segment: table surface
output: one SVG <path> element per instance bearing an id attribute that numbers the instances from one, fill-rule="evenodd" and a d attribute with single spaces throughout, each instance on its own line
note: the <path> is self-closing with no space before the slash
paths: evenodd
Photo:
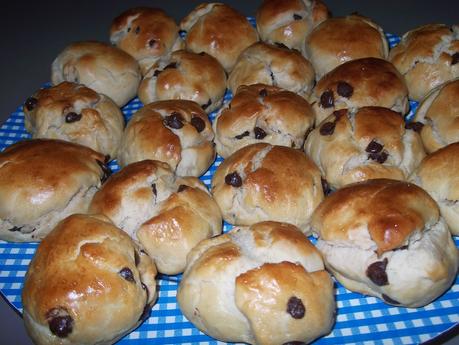
<path id="1" fill-rule="evenodd" d="M 160 7 L 178 21 L 202 1 L 181 1 L 177 0 L 159 1 L 155 0 L 143 1 L 118 0 L 78 1 L 42 1 L 38 2 L 18 1 L 8 2 L 2 5 L 3 16 L 0 25 L 1 32 L 5 33 L 0 58 L 1 62 L 0 123 L 4 122 L 13 111 L 30 95 L 50 78 L 50 65 L 59 52 L 71 42 L 85 40 L 108 41 L 108 31 L 112 19 L 128 8 L 138 6 Z M 430 1 L 393 0 L 377 1 L 328 0 L 326 2 L 335 17 L 357 12 L 371 18 L 383 27 L 385 31 L 400 35 L 417 26 L 429 23 L 459 24 L 459 1 L 444 0 Z M 32 344 L 27 336 L 21 319 L 5 301 L 0 300 L 0 344 Z M 224 1 L 246 15 L 253 16 L 261 1 Z M 459 344 L 458 330 L 433 342 L 437 344 Z"/>

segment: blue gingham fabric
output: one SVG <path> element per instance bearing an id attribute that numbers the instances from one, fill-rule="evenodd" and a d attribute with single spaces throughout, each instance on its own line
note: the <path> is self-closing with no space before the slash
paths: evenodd
<path id="1" fill-rule="evenodd" d="M 339 284 L 335 283 L 336 290 L 337 312 L 336 324 L 330 334 L 315 341 L 315 344 L 379 344 L 383 345 L 394 344 L 412 344 L 424 342 L 459 324 L 459 278 L 455 282 L 449 291 L 432 303 L 422 308 L 412 309 L 395 307 L 384 304 L 377 298 L 364 296 L 347 290 Z M 167 277 L 159 275 L 159 299 L 151 311 L 151 315 L 141 326 L 119 341 L 120 344 L 224 344 L 209 337 L 197 330 L 181 313 L 176 302 L 176 293 L 180 276 Z M 38 243 L 9 243 L 0 241 L 0 292 L 17 312 L 22 313 L 21 291 L 27 268 L 37 248 Z M 24 129 L 24 115 L 20 106 L 0 128 L 0 150 L 16 142 L 31 137 Z M 122 109 L 127 121 L 142 105 L 137 97 Z M 209 170 L 201 178 L 208 187 L 214 172 L 223 159 L 219 156 Z M 401 40 L 396 36 L 388 34 L 387 37 L 391 47 Z M 411 121 L 417 102 L 410 102 L 411 109 L 406 118 Z M 114 161 L 110 166 L 114 172 L 120 168 Z M 225 102 L 231 100 L 231 93 L 226 93 Z M 216 113 L 211 113 L 209 119 L 214 120 Z M 459 238 L 455 237 L 455 244 L 459 247 Z M 229 229 L 229 225 L 225 223 L 225 231 Z"/>

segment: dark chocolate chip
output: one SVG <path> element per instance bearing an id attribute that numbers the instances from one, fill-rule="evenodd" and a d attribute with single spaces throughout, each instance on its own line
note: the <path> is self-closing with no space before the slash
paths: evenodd
<path id="1" fill-rule="evenodd" d="M 334 95 L 332 90 L 327 90 L 323 92 L 320 98 L 320 104 L 322 107 L 323 108 L 329 108 L 334 106 Z"/>
<path id="2" fill-rule="evenodd" d="M 155 70 L 153 74 L 154 77 L 158 77 L 159 75 L 162 71 L 163 70 L 158 70 L 160 69 L 156 70 Z"/>
<path id="3" fill-rule="evenodd" d="M 382 151 L 383 147 L 384 146 L 374 140 L 372 140 L 368 145 L 365 150 L 366 152 L 371 153 L 378 153 Z"/>
<path id="4" fill-rule="evenodd" d="M 101 183 L 104 183 L 108 178 L 111 174 L 112 172 L 106 163 L 102 162 L 101 161 L 96 159 L 97 164 L 99 165 L 102 170 L 103 174 L 101 178 Z"/>
<path id="5" fill-rule="evenodd" d="M 119 272 L 119 275 L 126 280 L 130 282 L 131 282 L 135 283 L 135 279 L 132 270 L 127 267 L 123 267 Z"/>
<path id="6" fill-rule="evenodd" d="M 72 331 L 74 323 L 73 319 L 65 308 L 60 307 L 54 308 L 50 310 L 46 313 L 46 319 L 48 323 L 51 332 L 58 337 L 63 338 L 67 337 Z"/>
<path id="7" fill-rule="evenodd" d="M 304 18 L 302 16 L 297 14 L 293 14 L 294 21 L 295 20 L 300 20 Z"/>
<path id="8" fill-rule="evenodd" d="M 399 304 L 401 303 L 391 298 L 385 294 L 382 294 L 382 298 L 387 302 L 391 304 L 401 305 Z"/>
<path id="9" fill-rule="evenodd" d="M 28 111 L 32 111 L 36 106 L 38 104 L 38 100 L 37 99 L 33 97 L 30 97 L 26 100 L 25 105 L 25 106 Z"/>
<path id="10" fill-rule="evenodd" d="M 259 96 L 264 97 L 266 97 L 268 95 L 268 91 L 264 88 L 259 91 Z"/>
<path id="11" fill-rule="evenodd" d="M 173 62 L 169 63 L 166 67 L 165 66 L 163 70 L 169 69 L 173 69 L 177 68 L 177 64 L 176 62 Z"/>
<path id="12" fill-rule="evenodd" d="M 150 186 L 152 187 L 152 191 L 155 197 L 157 196 L 157 191 L 156 184 L 154 183 Z"/>
<path id="13" fill-rule="evenodd" d="M 321 178 L 321 182 L 324 194 L 327 195 L 331 192 L 331 190 L 327 180 L 323 178 Z"/>
<path id="14" fill-rule="evenodd" d="M 238 187 L 242 186 L 242 179 L 238 173 L 236 172 L 232 172 L 225 176 L 225 183 L 234 187 Z"/>
<path id="15" fill-rule="evenodd" d="M 278 42 L 273 43 L 279 48 L 288 49 L 288 48 L 285 44 Z"/>
<path id="16" fill-rule="evenodd" d="M 188 188 L 189 188 L 189 186 L 181 184 L 178 188 L 178 191 L 177 192 L 179 193 L 183 191 Z"/>
<path id="17" fill-rule="evenodd" d="M 180 36 L 186 35 L 187 31 L 185 30 L 179 30 L 178 33 Z"/>
<path id="18" fill-rule="evenodd" d="M 378 261 L 371 264 L 367 267 L 366 274 L 369 279 L 374 283 L 379 286 L 389 285 L 388 278 L 386 272 L 386 268 L 388 263 L 388 259 L 386 258 L 385 257 L 383 261 Z"/>
<path id="19" fill-rule="evenodd" d="M 459 52 L 454 53 L 451 57 L 452 59 L 451 61 L 451 65 L 455 65 L 455 64 L 459 63 Z"/>
<path id="20" fill-rule="evenodd" d="M 202 132 L 205 128 L 205 123 L 203 119 L 197 116 L 193 117 L 192 117 L 190 122 L 192 126 L 196 129 L 198 133 Z"/>
<path id="21" fill-rule="evenodd" d="M 9 229 L 9 231 L 14 232 L 21 231 L 22 227 L 14 226 L 14 227 Z"/>
<path id="22" fill-rule="evenodd" d="M 382 164 L 386 161 L 388 157 L 388 153 L 385 151 L 381 151 L 383 152 L 375 153 L 370 153 L 368 156 L 369 159 L 374 160 L 381 164 Z"/>
<path id="23" fill-rule="evenodd" d="M 181 114 L 177 112 L 172 112 L 171 115 L 165 117 L 164 120 L 164 124 L 170 128 L 179 129 L 183 127 L 183 122 L 184 120 Z"/>
<path id="24" fill-rule="evenodd" d="M 300 341 L 292 341 L 284 343 L 281 345 L 308 345 L 304 342 Z"/>
<path id="25" fill-rule="evenodd" d="M 249 131 L 246 131 L 240 134 L 235 136 L 235 138 L 239 140 L 245 137 L 250 135 Z"/>
<path id="26" fill-rule="evenodd" d="M 135 30 L 135 34 L 139 34 L 140 30 L 140 28 L 138 25 Z"/>
<path id="27" fill-rule="evenodd" d="M 351 85 L 344 81 L 339 81 L 337 87 L 337 91 L 338 95 L 339 95 L 346 98 L 350 98 L 353 94 L 353 88 Z"/>
<path id="28" fill-rule="evenodd" d="M 148 41 L 148 44 L 150 48 L 154 48 L 153 47 L 158 45 L 157 42 L 158 44 L 157 40 L 153 39 L 152 39 Z"/>
<path id="29" fill-rule="evenodd" d="M 254 127 L 255 140 L 256 139 L 260 140 L 264 138 L 265 138 L 267 134 L 262 128 L 258 127 Z"/>
<path id="30" fill-rule="evenodd" d="M 322 124 L 319 131 L 321 135 L 325 136 L 334 134 L 335 124 L 334 122 L 326 122 Z"/>
<path id="31" fill-rule="evenodd" d="M 205 110 L 211 105 L 211 99 L 209 99 L 207 103 L 202 105 L 201 106 L 202 109 Z"/>
<path id="32" fill-rule="evenodd" d="M 294 296 L 293 296 L 288 300 L 287 307 L 287 312 L 295 319 L 302 319 L 304 316 L 306 310 L 302 300 Z"/>
<path id="33" fill-rule="evenodd" d="M 67 123 L 71 123 L 80 121 L 82 117 L 82 114 L 78 114 L 74 112 L 70 112 L 66 114 L 65 118 L 65 122 Z"/>
<path id="34" fill-rule="evenodd" d="M 424 124 L 420 122 L 410 122 L 405 124 L 405 129 L 409 129 L 419 133 L 421 132 L 423 127 L 424 127 Z"/>
<path id="35" fill-rule="evenodd" d="M 140 262 L 140 258 L 139 255 L 135 249 L 134 251 L 134 255 L 135 265 L 138 266 Z"/>

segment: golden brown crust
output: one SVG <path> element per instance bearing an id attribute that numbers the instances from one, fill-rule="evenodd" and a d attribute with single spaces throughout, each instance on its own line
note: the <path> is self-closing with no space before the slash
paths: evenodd
<path id="1" fill-rule="evenodd" d="M 363 58 L 347 62 L 337 67 L 328 73 L 319 81 L 314 89 L 310 99 L 316 114 L 317 125 L 336 110 L 347 108 L 359 108 L 365 106 L 379 106 L 388 108 L 399 113 L 404 114 L 408 111 L 409 106 L 408 97 L 408 90 L 404 81 L 403 77 L 391 63 L 385 60 L 376 58 Z M 333 105 L 323 99 L 325 92 L 332 93 Z"/>
<path id="2" fill-rule="evenodd" d="M 34 341 L 40 344 L 59 344 L 64 337 L 67 344 L 96 343 L 108 342 L 138 325 L 145 306 L 154 302 L 156 298 L 155 266 L 149 257 L 141 253 L 132 240 L 104 217 L 100 216 L 74 215 L 62 221 L 41 243 L 29 267 L 22 294 L 26 323 L 29 333 L 34 336 Z M 53 334 L 48 323 L 53 321 L 50 314 L 54 308 L 72 319 L 70 333 L 63 337 L 58 337 Z M 136 255 L 139 260 L 136 266 Z M 147 290 L 142 287 L 143 283 Z"/>
<path id="3" fill-rule="evenodd" d="M 113 20 L 110 30 L 110 41 L 118 47 L 132 56 L 137 60 L 142 70 L 142 74 L 145 74 L 154 63 L 161 58 L 166 56 L 175 50 L 179 49 L 183 46 L 183 42 L 179 36 L 179 29 L 173 18 L 169 17 L 162 9 L 143 7 L 137 7 L 125 11 Z"/>
<path id="4" fill-rule="evenodd" d="M 228 88 L 235 93 L 239 86 L 260 83 L 270 85 L 277 86 L 296 93 L 304 97 L 309 96 L 314 83 L 314 70 L 310 62 L 302 56 L 300 52 L 298 51 L 261 42 L 258 42 L 245 49 L 238 58 L 237 62 L 228 78 Z"/>
<path id="5" fill-rule="evenodd" d="M 376 24 L 367 18 L 356 15 L 352 15 L 344 17 L 329 18 L 317 26 L 308 37 L 306 43 L 306 54 L 313 65 L 316 72 L 316 77 L 318 81 L 322 76 L 341 64 L 351 60 L 368 57 L 372 57 L 385 59 L 388 55 L 388 46 L 382 29 Z"/>
<path id="6" fill-rule="evenodd" d="M 215 58 L 205 53 L 198 54 L 182 50 L 173 52 L 169 58 L 152 67 L 140 84 L 138 92 L 139 98 L 145 105 L 158 100 L 177 99 L 188 100 L 193 101 L 201 105 L 205 111 L 209 113 L 221 106 L 226 88 L 226 75 L 224 69 Z"/>
<path id="7" fill-rule="evenodd" d="M 227 5 L 220 3 L 204 3 L 199 5 L 182 20 L 180 24 L 181 29 L 187 31 L 186 41 L 186 49 L 196 53 L 205 52 L 215 57 L 221 64 L 227 72 L 231 71 L 240 53 L 246 48 L 258 40 L 258 34 L 243 15 Z"/>
<path id="8" fill-rule="evenodd" d="M 294 48 L 302 51 L 304 48 L 305 40 L 313 28 L 329 17 L 328 7 L 321 0 L 308 0 L 304 1 L 298 0 L 264 0 L 257 11 L 256 16 L 257 29 L 262 40 L 272 43 L 281 43 L 290 48 Z"/>
<path id="9" fill-rule="evenodd" d="M 424 190 L 413 184 L 405 182 L 385 179 L 375 179 L 349 185 L 328 196 L 317 208 L 312 217 L 311 224 L 314 230 L 318 232 L 323 240 L 330 241 L 349 240 L 352 236 L 353 232 L 360 227 L 368 227 L 368 232 L 372 241 L 376 242 L 378 254 L 398 248 L 406 244 L 408 237 L 416 232 L 420 232 L 439 221 L 440 214 L 437 204 Z"/>
<path id="10" fill-rule="evenodd" d="M 389 57 L 390 60 L 405 77 L 410 94 L 410 98 L 419 102 L 432 89 L 449 80 L 459 77 L 459 63 L 453 63 L 453 55 L 459 53 L 459 28 L 454 25 L 451 29 L 447 26 L 442 24 L 429 24 L 414 29 L 404 34 L 399 44 L 391 50 Z"/>

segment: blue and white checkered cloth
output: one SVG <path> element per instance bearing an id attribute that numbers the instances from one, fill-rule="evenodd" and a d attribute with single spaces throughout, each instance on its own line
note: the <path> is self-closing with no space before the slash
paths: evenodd
<path id="1" fill-rule="evenodd" d="M 453 327 L 459 323 L 459 278 L 449 291 L 434 302 L 422 308 L 410 309 L 390 306 L 373 297 L 365 297 L 347 290 L 336 282 L 337 320 L 335 326 L 330 334 L 317 340 L 314 344 L 412 344 L 426 341 Z M 148 340 L 148 344 L 224 344 L 205 335 L 198 330 L 183 316 L 178 307 L 176 299 L 176 292 L 180 276 L 171 277 L 159 276 L 159 299 L 151 312 L 151 316 L 141 326 L 121 340 L 119 344 L 144 344 Z M 26 271 L 38 245 L 34 243 L 8 243 L 0 241 L 0 292 L 16 311 L 22 312 L 21 291 Z M 20 106 L 0 128 L 0 150 L 16 142 L 31 137 L 24 129 L 24 115 Z M 122 109 L 127 121 L 143 104 L 136 98 Z M 209 170 L 201 178 L 208 187 L 216 168 L 223 160 L 219 156 Z M 396 36 L 388 34 L 387 37 L 391 47 L 398 43 L 400 39 Z M 417 103 L 410 101 L 411 111 L 406 120 L 411 120 Z M 110 167 L 115 171 L 119 169 L 115 161 Z M 226 93 L 225 102 L 231 100 L 231 93 Z M 455 237 L 456 245 L 459 246 L 459 239 Z M 214 120 L 215 112 L 209 117 Z M 225 231 L 230 227 L 225 224 Z"/>

